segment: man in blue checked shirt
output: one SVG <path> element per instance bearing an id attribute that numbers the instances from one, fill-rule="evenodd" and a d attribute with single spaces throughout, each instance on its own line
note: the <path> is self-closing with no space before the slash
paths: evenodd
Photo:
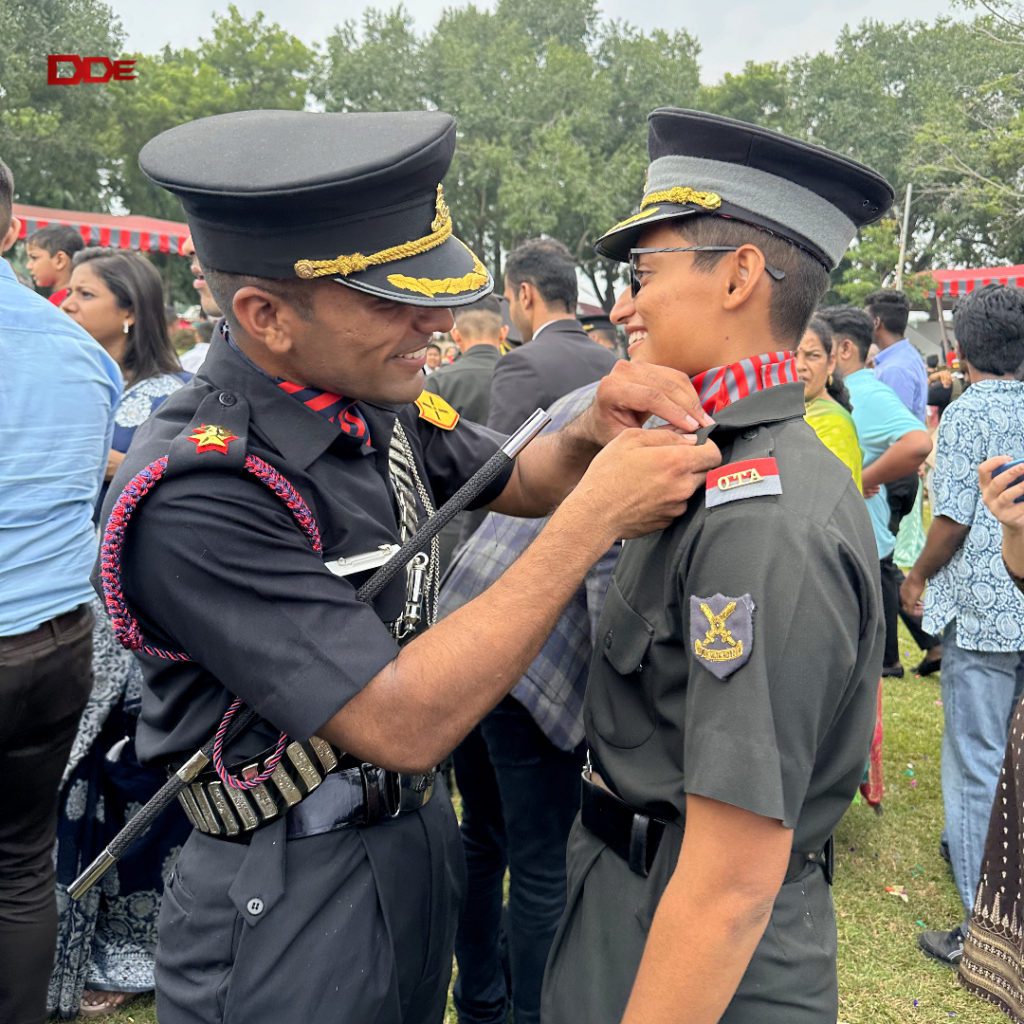
<path id="1" fill-rule="evenodd" d="M 516 1022 L 537 1020 L 542 977 L 549 947 L 565 904 L 565 846 L 579 804 L 580 774 L 585 755 L 582 704 L 596 627 L 621 544 L 616 544 L 591 569 L 542 649 L 515 688 L 465 739 L 452 756 L 463 803 L 462 831 L 468 867 L 468 890 L 454 946 L 459 968 L 454 994 L 460 1024 L 506 1020 L 508 995 L 501 949 L 503 884 L 506 868 L 511 869 L 507 936 Z M 546 523 L 545 519 L 521 519 L 491 513 L 458 553 L 441 589 L 440 615 L 451 613 L 486 590 L 528 547 Z M 557 431 L 590 406 L 597 382 L 577 389 L 551 405 L 548 432 Z"/>
<path id="2" fill-rule="evenodd" d="M 58 787 L 92 683 L 92 590 L 89 579 L 97 548 L 92 516 L 111 445 L 114 412 L 123 386 L 118 366 L 86 332 L 52 304 L 18 282 L 9 264 L 0 258 L 0 523 L 0 764 L 5 789 L 4 812 L 0 819 L 0 1021 L 16 1024 L 41 1024 L 45 1017 L 47 986 L 53 963 L 57 924 L 53 860 Z M 12 247 L 20 227 L 12 215 L 13 181 L 10 170 L 0 160 L 0 254 Z"/>

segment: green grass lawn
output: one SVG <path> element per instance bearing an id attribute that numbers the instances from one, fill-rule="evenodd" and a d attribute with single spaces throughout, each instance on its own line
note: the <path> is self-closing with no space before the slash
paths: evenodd
<path id="1" fill-rule="evenodd" d="M 886 791 L 882 816 L 863 803 L 853 804 L 837 831 L 835 895 L 839 935 L 840 1021 L 844 1024 L 939 1024 L 999 1024 L 1007 1018 L 958 986 L 953 971 L 924 957 L 916 947 L 916 934 L 923 928 L 950 928 L 960 920 L 960 904 L 947 866 L 937 852 L 942 822 L 939 759 L 942 718 L 937 677 L 918 679 L 911 668 L 921 656 L 901 627 L 901 649 L 907 673 L 903 680 L 885 680 L 885 769 Z M 152 1002 L 144 1000 L 106 1019 L 124 1024 L 157 1024 Z M 905 887 L 907 902 L 885 891 L 887 886 Z M 449 1007 L 444 1024 L 455 1024 L 455 1015 Z"/>

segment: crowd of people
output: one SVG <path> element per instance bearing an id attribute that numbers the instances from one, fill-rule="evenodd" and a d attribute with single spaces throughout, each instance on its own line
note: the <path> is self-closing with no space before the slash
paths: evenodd
<path id="1" fill-rule="evenodd" d="M 141 253 L 83 246 L 78 231 L 54 224 L 25 239 L 30 289 L 0 259 L 0 431 L 6 454 L 0 462 L 0 764 L 14 800 L 0 825 L 0 1020 L 16 1024 L 104 1015 L 153 990 L 164 1024 L 284 1020 L 439 1024 L 456 960 L 453 1002 L 459 1024 L 671 1021 L 824 1024 L 837 1013 L 832 831 L 857 791 L 882 808 L 883 679 L 904 675 L 896 632 L 901 619 L 920 650 L 919 674 L 942 673 L 944 850 L 963 904 L 963 920 L 918 936 L 923 953 L 957 968 L 964 984 L 1024 1023 L 1024 754 L 1024 371 L 1024 295 L 991 285 L 960 300 L 953 321 L 963 376 L 929 366 L 906 336 L 911 304 L 900 290 L 878 289 L 861 305 L 821 306 L 828 278 L 858 228 L 885 215 L 893 190 L 868 167 L 738 121 L 666 108 L 650 117 L 650 167 L 640 207 L 597 240 L 597 251 L 628 266 L 629 283 L 609 313 L 579 304 L 577 264 L 563 243 L 539 237 L 508 253 L 497 289 L 480 260 L 454 236 L 441 180 L 454 148 L 454 123 L 443 113 L 341 115 L 251 111 L 188 123 L 155 138 L 140 155 L 146 175 L 182 200 L 202 333 L 176 348 L 160 275 Z M 540 407 L 550 420 L 370 601 L 358 590 Z M 116 834 L 216 732 L 219 741 L 171 807 L 78 899 L 68 890 Z M 14 176 L 0 162 L 0 253 L 15 245 Z M 241 701 L 257 713 L 256 724 L 234 733 Z"/>

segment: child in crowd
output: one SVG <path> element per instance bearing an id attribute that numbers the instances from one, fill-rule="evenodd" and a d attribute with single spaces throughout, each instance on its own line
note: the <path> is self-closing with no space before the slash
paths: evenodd
<path id="1" fill-rule="evenodd" d="M 27 238 L 27 262 L 28 270 L 38 288 L 51 288 L 49 300 L 59 307 L 68 295 L 73 255 L 84 247 L 84 242 L 78 230 L 67 225 L 55 224 L 40 229 Z"/>

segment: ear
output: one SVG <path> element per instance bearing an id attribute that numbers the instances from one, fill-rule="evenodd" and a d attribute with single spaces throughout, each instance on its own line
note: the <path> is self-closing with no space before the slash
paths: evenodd
<path id="1" fill-rule="evenodd" d="M 16 242 L 19 236 L 21 228 L 21 222 L 19 218 L 12 216 L 10 226 L 8 230 L 0 239 L 0 254 L 7 252 Z"/>
<path id="2" fill-rule="evenodd" d="M 743 244 L 723 262 L 728 272 L 725 279 L 726 293 L 723 302 L 723 308 L 727 310 L 737 310 L 748 302 L 760 286 L 771 287 L 765 283 L 765 259 L 760 249 L 751 244 Z"/>
<path id="3" fill-rule="evenodd" d="M 525 281 L 520 283 L 518 290 L 518 298 L 520 306 L 525 310 L 530 310 L 534 304 L 535 300 L 535 291 L 534 286 L 530 283 Z"/>
<path id="4" fill-rule="evenodd" d="M 68 267 L 70 263 L 70 258 L 66 252 L 62 250 L 58 250 L 51 258 L 51 262 L 57 270 L 62 271 Z"/>
<path id="5" fill-rule="evenodd" d="M 256 286 L 244 286 L 235 293 L 232 302 L 232 309 L 237 322 L 244 334 L 266 347 L 269 352 L 280 355 L 290 352 L 293 346 L 291 326 L 297 316 L 286 301 Z"/>
<path id="6" fill-rule="evenodd" d="M 509 332 L 509 327 L 503 324 L 499 329 L 498 336 L 499 344 L 503 344 L 506 340 Z"/>
<path id="7" fill-rule="evenodd" d="M 462 338 L 461 333 L 455 325 L 449 331 L 452 340 L 457 346 L 461 347 Z"/>

